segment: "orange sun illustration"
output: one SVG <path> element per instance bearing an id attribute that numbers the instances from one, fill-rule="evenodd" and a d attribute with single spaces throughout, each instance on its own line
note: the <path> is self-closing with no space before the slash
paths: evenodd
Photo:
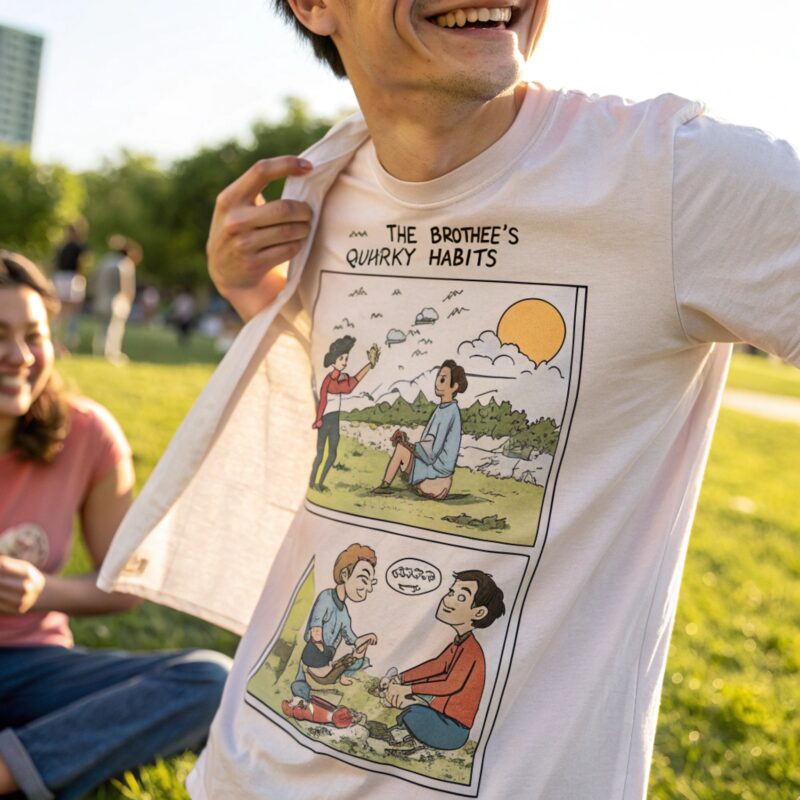
<path id="1" fill-rule="evenodd" d="M 519 301 L 506 309 L 499 321 L 496 332 L 501 343 L 516 345 L 520 351 L 538 366 L 553 359 L 559 352 L 565 340 L 566 326 L 563 318 L 558 310 L 549 302 L 535 297 Z"/>

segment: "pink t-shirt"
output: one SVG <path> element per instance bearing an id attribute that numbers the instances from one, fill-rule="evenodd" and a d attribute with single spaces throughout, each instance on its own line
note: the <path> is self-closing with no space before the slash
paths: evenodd
<path id="1" fill-rule="evenodd" d="M 83 397 L 70 397 L 70 429 L 63 448 L 51 464 L 20 460 L 14 451 L 0 455 L 0 554 L 29 561 L 48 574 L 58 573 L 69 557 L 74 519 L 94 485 L 106 475 L 120 460 L 130 455 L 130 447 L 121 429 L 108 411 L 98 404 Z M 73 640 L 66 615 L 59 612 L 38 613 L 33 612 L 23 615 L 0 615 L 0 646 L 73 645 Z"/>

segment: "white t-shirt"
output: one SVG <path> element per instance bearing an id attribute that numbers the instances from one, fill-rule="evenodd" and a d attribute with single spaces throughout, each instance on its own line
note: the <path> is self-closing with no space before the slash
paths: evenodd
<path id="1" fill-rule="evenodd" d="M 353 336 L 345 372 L 352 377 L 368 364 L 371 344 L 381 347 L 380 359 L 341 399 L 337 428 L 320 428 L 312 485 L 279 552 L 240 648 L 208 744 L 188 782 L 193 798 L 393 799 L 452 795 L 573 800 L 645 797 L 661 686 L 687 543 L 731 349 L 715 343 L 745 339 L 794 362 L 799 362 L 800 164 L 791 149 L 761 133 L 711 121 L 696 104 L 669 95 L 638 104 L 533 86 L 510 130 L 479 157 L 437 180 L 401 183 L 382 170 L 370 141 L 363 145 L 330 190 L 298 295 L 312 321 L 311 356 L 316 394 L 330 371 L 323 360 Z M 406 432 L 408 445 L 391 441 L 398 427 Z"/>

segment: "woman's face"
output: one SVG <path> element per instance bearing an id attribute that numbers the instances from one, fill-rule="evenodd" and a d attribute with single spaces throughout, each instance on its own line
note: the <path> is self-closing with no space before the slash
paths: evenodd
<path id="1" fill-rule="evenodd" d="M 54 353 L 46 309 L 41 296 L 35 291 L 27 287 L 1 287 L 0 292 L 0 417 L 18 417 L 27 413 L 33 403 L 44 389 L 53 371 Z"/>

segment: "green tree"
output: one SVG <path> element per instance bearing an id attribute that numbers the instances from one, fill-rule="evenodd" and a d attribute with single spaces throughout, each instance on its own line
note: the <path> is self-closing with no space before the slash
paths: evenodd
<path id="1" fill-rule="evenodd" d="M 134 238 L 142 245 L 144 257 L 139 270 L 139 282 L 154 282 L 162 285 L 177 282 L 181 265 L 178 249 L 175 244 L 173 233 L 165 222 L 171 203 L 170 179 L 151 156 L 135 154 L 123 150 L 118 160 L 105 162 L 99 170 L 84 174 L 87 196 L 85 215 L 90 225 L 90 245 L 95 256 L 101 255 L 107 248 L 107 240 L 113 234 L 118 233 Z"/>
<path id="2" fill-rule="evenodd" d="M 66 225 L 79 215 L 83 200 L 83 187 L 80 180 L 61 165 L 40 165 L 33 162 L 28 149 L 0 146 L 0 246 L 19 251 L 41 263 L 48 263 Z"/>

